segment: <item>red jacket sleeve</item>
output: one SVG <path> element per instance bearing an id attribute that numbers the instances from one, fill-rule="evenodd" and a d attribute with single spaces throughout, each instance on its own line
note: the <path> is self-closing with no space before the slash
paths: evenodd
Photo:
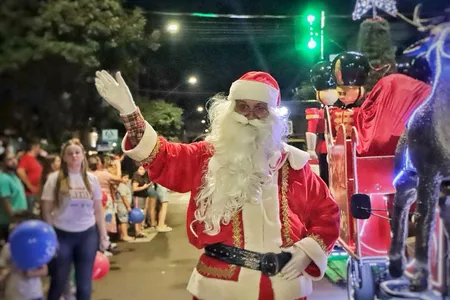
<path id="1" fill-rule="evenodd" d="M 299 195 L 305 197 L 299 197 L 292 209 L 304 223 L 307 232 L 306 237 L 295 244 L 306 253 L 311 259 L 312 263 L 305 271 L 311 279 L 318 280 L 324 276 L 328 260 L 328 256 L 339 236 L 340 222 L 338 206 L 332 197 L 326 185 L 319 176 L 314 173 L 308 163 L 299 171 L 299 184 L 295 185 L 299 190 Z"/>
<path id="2" fill-rule="evenodd" d="M 151 180 L 171 190 L 182 193 L 186 193 L 196 188 L 194 181 L 202 170 L 203 164 L 208 155 L 207 145 L 206 142 L 201 142 L 189 144 L 175 143 L 168 142 L 163 137 L 158 137 L 152 126 L 145 122 L 145 129 L 141 138 L 138 143 L 134 147 L 128 137 L 128 132 L 122 143 L 122 147 L 125 154 L 142 164 L 148 171 Z"/>
<path id="3" fill-rule="evenodd" d="M 305 111 L 306 118 L 308 126 L 307 127 L 307 132 L 316 133 L 317 131 L 317 126 L 319 122 L 320 118 L 319 111 L 317 108 L 307 108 Z"/>
<path id="4" fill-rule="evenodd" d="M 201 170 L 202 167 L 203 157 L 206 153 L 206 142 L 200 142 L 191 144 L 173 143 L 167 141 L 162 137 L 158 137 L 156 153 L 153 160 L 145 163 L 144 167 L 148 170 L 150 179 L 155 182 L 171 190 L 182 193 L 186 193 L 196 188 L 193 183 L 196 176 Z"/>

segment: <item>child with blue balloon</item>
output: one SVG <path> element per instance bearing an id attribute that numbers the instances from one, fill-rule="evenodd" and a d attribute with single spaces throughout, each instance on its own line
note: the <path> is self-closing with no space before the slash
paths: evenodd
<path id="1" fill-rule="evenodd" d="M 0 254 L 0 265 L 2 276 L 5 281 L 5 299 L 24 300 L 38 300 L 43 299 L 43 290 L 41 278 L 47 275 L 47 263 L 53 258 L 57 245 L 56 234 L 51 226 L 39 220 L 37 216 L 27 211 L 19 211 L 14 213 L 10 227 L 11 233 L 8 243 L 5 244 Z M 35 241 L 29 244 L 29 240 Z"/>

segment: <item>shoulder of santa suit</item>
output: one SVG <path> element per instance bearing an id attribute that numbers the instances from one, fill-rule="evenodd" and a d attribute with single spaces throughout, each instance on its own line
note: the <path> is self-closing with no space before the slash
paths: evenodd
<path id="1" fill-rule="evenodd" d="M 290 165 L 294 170 L 299 170 L 303 168 L 309 160 L 310 159 L 310 155 L 308 153 L 288 144 L 284 143 L 283 146 L 285 153 L 287 153 L 288 157 L 287 158 Z"/>

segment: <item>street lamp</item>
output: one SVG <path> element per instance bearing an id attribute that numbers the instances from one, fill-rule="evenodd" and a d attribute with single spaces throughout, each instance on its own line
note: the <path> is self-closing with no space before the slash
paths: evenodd
<path id="1" fill-rule="evenodd" d="M 203 112 L 204 110 L 205 109 L 201 106 L 198 106 L 197 109 L 198 112 Z"/>
<path id="2" fill-rule="evenodd" d="M 198 80 L 196 76 L 189 76 L 186 81 L 182 81 L 174 88 L 168 92 L 165 96 L 166 97 L 167 97 L 176 91 L 182 86 L 187 83 L 188 84 L 193 86 L 197 84 L 198 82 Z"/>
<path id="3" fill-rule="evenodd" d="M 179 24 L 175 22 L 170 22 L 167 26 L 167 31 L 172 34 L 178 33 L 179 31 Z"/>
<path id="4" fill-rule="evenodd" d="M 191 85 L 195 85 L 199 82 L 198 81 L 197 77 L 193 76 L 190 76 L 188 79 L 188 83 Z"/>

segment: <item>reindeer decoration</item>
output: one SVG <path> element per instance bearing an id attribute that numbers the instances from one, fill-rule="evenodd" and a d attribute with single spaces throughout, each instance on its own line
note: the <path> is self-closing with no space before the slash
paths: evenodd
<path id="1" fill-rule="evenodd" d="M 389 255 L 389 270 L 392 277 L 401 277 L 406 267 L 405 242 L 407 235 L 408 213 L 412 204 L 417 200 L 415 216 L 418 227 L 416 232 L 415 259 L 414 271 L 410 283 L 409 290 L 417 292 L 428 290 L 429 278 L 429 267 L 430 239 L 435 223 L 436 206 L 439 201 L 440 218 L 443 222 L 448 243 L 450 231 L 450 192 L 441 190 L 450 179 L 450 22 L 424 26 L 418 16 L 418 8 L 416 8 L 413 23 L 417 25 L 421 31 L 430 30 L 429 37 L 421 40 L 408 48 L 404 53 L 417 55 L 420 51 L 427 50 L 427 58 L 431 68 L 434 72 L 434 77 L 432 93 L 424 103 L 418 107 L 408 121 L 407 128 L 399 141 L 395 155 L 395 176 L 394 185 L 396 189 L 391 225 L 393 235 Z"/>

